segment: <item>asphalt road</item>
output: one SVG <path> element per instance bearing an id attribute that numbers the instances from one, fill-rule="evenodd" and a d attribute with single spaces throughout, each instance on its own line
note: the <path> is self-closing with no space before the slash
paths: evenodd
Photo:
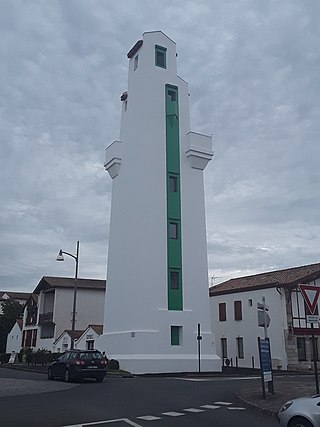
<path id="1" fill-rule="evenodd" d="M 61 381 L 47 381 L 46 375 L 0 368 L 0 425 L 6 427 L 56 427 L 89 425 L 94 426 L 122 427 L 130 425 L 136 427 L 158 426 L 191 427 L 273 427 L 278 426 L 277 420 L 246 407 L 236 398 L 236 392 L 245 382 L 257 380 L 206 378 L 193 380 L 184 378 L 152 378 L 148 377 L 126 378 L 108 378 L 101 384 L 89 380 L 78 383 L 67 384 Z"/>

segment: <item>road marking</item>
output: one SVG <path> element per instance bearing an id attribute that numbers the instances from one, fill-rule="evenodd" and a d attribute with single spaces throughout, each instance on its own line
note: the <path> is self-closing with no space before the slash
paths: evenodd
<path id="1" fill-rule="evenodd" d="M 204 412 L 204 409 L 189 408 L 187 409 L 182 409 L 187 412 L 194 413 Z"/>
<path id="2" fill-rule="evenodd" d="M 161 414 L 169 416 L 173 417 L 176 417 L 185 415 L 186 414 L 182 413 L 171 411 L 173 412 L 166 412 Z"/>
<path id="3" fill-rule="evenodd" d="M 125 422 L 130 425 L 134 427 L 144 427 L 139 424 L 135 423 L 132 421 L 126 418 L 121 418 L 123 419 L 117 419 L 101 421 L 87 423 L 83 423 L 74 425 L 63 426 L 66 427 L 77 427 L 94 426 L 103 424 L 121 422 Z"/>
<path id="4" fill-rule="evenodd" d="M 215 405 L 229 406 L 233 404 L 232 402 L 214 402 Z"/>
<path id="5" fill-rule="evenodd" d="M 201 408 L 210 409 L 216 409 L 220 408 L 220 406 L 214 405 L 201 405 Z"/>
<path id="6" fill-rule="evenodd" d="M 246 410 L 246 408 L 242 407 L 230 407 L 227 409 L 232 410 Z"/>
<path id="7" fill-rule="evenodd" d="M 162 418 L 160 417 L 158 417 L 150 415 L 145 415 L 147 416 L 142 416 L 136 417 L 139 419 L 149 421 L 158 420 Z"/>

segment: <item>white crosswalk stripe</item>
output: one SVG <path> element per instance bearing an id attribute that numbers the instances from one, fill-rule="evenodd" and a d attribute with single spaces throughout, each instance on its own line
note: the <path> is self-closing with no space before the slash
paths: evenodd
<path id="1" fill-rule="evenodd" d="M 202 405 L 201 408 L 210 409 L 217 409 L 221 407 L 217 405 L 216 405 Z"/>
<path id="2" fill-rule="evenodd" d="M 136 418 L 147 421 L 152 421 L 161 419 L 161 417 L 158 417 L 150 415 L 145 415 L 147 416 L 140 416 Z"/>
<path id="3" fill-rule="evenodd" d="M 184 411 L 192 413 L 195 413 L 204 412 L 204 409 L 190 408 L 186 409 L 184 409 Z"/>
<path id="4" fill-rule="evenodd" d="M 246 410 L 246 408 L 242 407 L 230 407 L 227 409 L 232 410 Z"/>
<path id="5" fill-rule="evenodd" d="M 232 402 L 228 402 L 218 401 L 219 402 L 214 402 L 215 405 L 229 406 L 233 404 Z"/>
<path id="6" fill-rule="evenodd" d="M 171 411 L 173 412 L 167 412 L 161 414 L 168 416 L 175 417 L 186 415 L 183 413 L 182 413 Z"/>

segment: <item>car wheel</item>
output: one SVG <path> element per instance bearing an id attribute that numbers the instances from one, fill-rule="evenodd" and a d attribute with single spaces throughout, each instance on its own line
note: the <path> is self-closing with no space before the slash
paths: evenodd
<path id="1" fill-rule="evenodd" d="M 312 423 L 311 423 L 306 419 L 302 417 L 295 417 L 289 422 L 288 427 L 314 427 Z"/>
<path id="2" fill-rule="evenodd" d="M 52 373 L 52 368 L 49 368 L 48 371 L 48 379 L 50 380 L 54 380 L 54 377 Z"/>
<path id="3" fill-rule="evenodd" d="M 70 373 L 69 369 L 66 369 L 64 375 L 64 381 L 66 382 L 70 382 L 71 380 Z"/>
<path id="4" fill-rule="evenodd" d="M 97 376 L 96 381 L 100 383 L 103 382 L 104 378 L 105 377 L 98 377 Z"/>

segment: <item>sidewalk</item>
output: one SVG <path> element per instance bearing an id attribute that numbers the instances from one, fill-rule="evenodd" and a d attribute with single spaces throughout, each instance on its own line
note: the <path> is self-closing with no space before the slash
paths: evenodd
<path id="1" fill-rule="evenodd" d="M 311 396 L 316 394 L 316 388 L 314 382 L 299 383 L 295 384 L 291 381 L 288 381 L 285 375 L 283 376 L 274 376 L 274 389 L 275 391 L 273 395 L 266 392 L 266 399 L 263 400 L 261 380 L 257 380 L 253 384 L 250 380 L 250 384 L 245 385 L 242 390 L 238 393 L 238 397 L 246 404 L 252 407 L 263 411 L 272 416 L 276 416 L 282 405 L 289 400 L 305 396 Z"/>

